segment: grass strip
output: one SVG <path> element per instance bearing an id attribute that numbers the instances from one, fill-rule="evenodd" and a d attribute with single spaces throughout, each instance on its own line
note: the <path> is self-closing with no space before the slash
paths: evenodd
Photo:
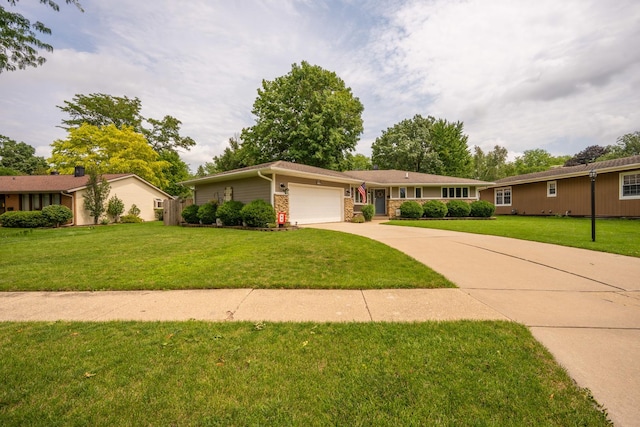
<path id="1" fill-rule="evenodd" d="M 353 323 L 338 324 L 288 323 L 211 323 L 191 321 L 152 323 L 128 322 L 90 323 L 59 322 L 51 323 L 0 323 L 0 377 L 4 379 L 0 392 L 0 424 L 40 426 L 89 425 L 287 425 L 298 426 L 343 425 L 355 426 L 466 425 L 516 426 L 527 425 L 564 426 L 576 425 L 608 426 L 606 414 L 598 408 L 587 390 L 579 389 L 524 326 L 509 322 Z"/>
<path id="2" fill-rule="evenodd" d="M 31 230 L 0 229 L 0 291 L 39 290 L 54 291 L 77 290 L 140 290 L 163 289 L 240 288 L 375 289 L 396 288 L 429 288 L 456 287 L 450 281 L 414 259 L 381 243 L 362 237 L 326 230 L 306 229 L 284 232 L 263 232 L 229 229 L 167 227 L 158 222 L 140 224 Z"/>
<path id="3" fill-rule="evenodd" d="M 392 225 L 430 228 L 507 237 L 580 248 L 636 257 L 640 257 L 640 220 L 624 219 L 596 219 L 596 242 L 591 241 L 591 220 L 587 218 L 557 217 L 553 216 L 546 217 L 518 216 L 499 216 L 494 220 L 393 220 L 386 223 Z"/>

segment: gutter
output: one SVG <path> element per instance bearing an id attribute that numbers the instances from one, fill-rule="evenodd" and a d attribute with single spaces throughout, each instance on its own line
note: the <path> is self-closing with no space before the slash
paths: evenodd
<path id="1" fill-rule="evenodd" d="M 76 213 L 75 198 L 70 194 L 68 194 L 63 191 L 61 193 L 62 196 L 66 196 L 71 198 L 72 209 L 73 213 L 72 220 L 70 226 L 74 226 L 75 225 Z"/>
<path id="2" fill-rule="evenodd" d="M 271 204 L 275 204 L 274 198 L 275 190 L 275 183 L 274 179 L 263 175 L 259 169 L 257 173 L 258 176 L 270 182 L 270 194 Z"/>

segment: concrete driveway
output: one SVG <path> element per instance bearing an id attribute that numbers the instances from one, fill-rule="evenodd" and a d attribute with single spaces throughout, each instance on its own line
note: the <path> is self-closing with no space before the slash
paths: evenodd
<path id="1" fill-rule="evenodd" d="M 499 237 L 407 227 L 387 226 L 374 222 L 362 224 L 338 223 L 316 225 L 312 227 L 351 233 L 372 238 L 404 252 L 442 274 L 455 283 L 467 294 L 510 319 L 528 326 L 535 337 L 546 346 L 580 386 L 589 388 L 598 402 L 606 407 L 616 426 L 640 426 L 640 258 L 629 257 Z"/>

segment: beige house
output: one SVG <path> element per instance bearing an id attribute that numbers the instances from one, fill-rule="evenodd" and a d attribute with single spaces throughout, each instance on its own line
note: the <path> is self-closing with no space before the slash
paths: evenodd
<path id="1" fill-rule="evenodd" d="M 349 221 L 366 204 L 374 204 L 377 216 L 396 217 L 399 206 L 407 200 L 415 200 L 421 203 L 431 199 L 447 201 L 453 199 L 471 201 L 479 199 L 478 187 L 485 187 L 491 183 L 470 179 L 394 170 L 349 171 L 341 172 L 284 161 L 276 161 L 190 180 L 182 183 L 193 188 L 195 203 L 199 205 L 212 201 L 220 203 L 230 200 L 236 200 L 247 203 L 259 198 L 273 205 L 277 212 L 285 213 L 287 220 L 293 224 L 301 224 Z"/>
<path id="2" fill-rule="evenodd" d="M 84 197 L 89 177 L 77 170 L 75 175 L 2 176 L 0 176 L 0 214 L 9 211 L 24 210 L 22 211 L 39 210 L 48 205 L 57 204 L 66 206 L 72 210 L 73 214 L 72 225 L 88 225 L 94 222 L 88 211 L 84 210 Z M 110 184 L 110 191 L 109 198 L 115 195 L 122 200 L 125 206 L 125 215 L 134 203 L 140 210 L 140 217 L 146 221 L 152 221 L 156 219 L 155 210 L 162 208 L 162 201 L 173 197 L 134 174 L 104 174 L 103 176 Z"/>

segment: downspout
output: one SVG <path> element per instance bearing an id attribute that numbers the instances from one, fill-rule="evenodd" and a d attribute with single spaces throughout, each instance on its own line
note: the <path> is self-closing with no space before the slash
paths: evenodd
<path id="1" fill-rule="evenodd" d="M 271 183 L 270 188 L 270 196 L 271 204 L 274 205 L 275 203 L 274 197 L 275 193 L 275 185 L 274 180 L 275 179 L 264 176 L 258 169 L 257 173 L 259 177 L 264 179 L 270 182 Z"/>
<path id="2" fill-rule="evenodd" d="M 61 192 L 62 197 L 63 196 L 66 196 L 71 198 L 72 210 L 73 214 L 72 219 L 70 226 L 74 226 L 75 225 L 76 213 L 75 199 L 71 194 L 67 194 L 63 192 Z"/>

